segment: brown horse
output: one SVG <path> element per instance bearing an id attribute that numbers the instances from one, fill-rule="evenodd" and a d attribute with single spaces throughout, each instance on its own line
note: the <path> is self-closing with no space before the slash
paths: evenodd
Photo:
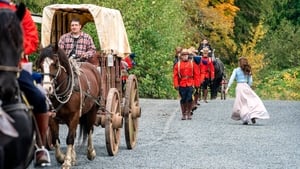
<path id="1" fill-rule="evenodd" d="M 76 136 L 76 130 L 79 123 L 80 125 L 80 139 L 83 134 L 83 144 L 88 136 L 87 158 L 92 161 L 96 155 L 92 140 L 93 127 L 96 119 L 96 115 L 100 105 L 99 102 L 101 95 L 101 84 L 99 72 L 97 70 L 92 64 L 85 62 L 76 62 L 72 59 L 70 59 L 65 55 L 64 51 L 56 46 L 49 46 L 40 50 L 40 55 L 37 60 L 37 64 L 44 75 L 43 86 L 46 90 L 53 105 L 56 110 L 56 117 L 50 120 L 50 129 L 52 137 L 52 143 L 55 147 L 55 153 L 57 161 L 63 164 L 63 168 L 68 168 L 76 164 L 76 153 L 74 147 L 74 143 Z M 65 123 L 69 129 L 66 141 L 67 146 L 66 155 L 63 154 L 60 149 L 59 130 L 59 123 Z"/>

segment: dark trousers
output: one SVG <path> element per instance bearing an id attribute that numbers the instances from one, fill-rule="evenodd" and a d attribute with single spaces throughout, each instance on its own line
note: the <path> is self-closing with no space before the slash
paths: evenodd
<path id="1" fill-rule="evenodd" d="M 188 87 L 179 87 L 179 93 L 181 97 L 180 103 L 182 104 L 189 103 L 193 101 L 192 97 L 194 88 L 190 86 Z"/>
<path id="2" fill-rule="evenodd" d="M 34 85 L 32 76 L 31 75 L 28 71 L 22 70 L 18 79 L 18 82 L 21 90 L 25 95 L 30 105 L 33 106 L 33 113 L 46 113 L 47 111 L 47 109 L 46 98 L 38 88 Z"/>

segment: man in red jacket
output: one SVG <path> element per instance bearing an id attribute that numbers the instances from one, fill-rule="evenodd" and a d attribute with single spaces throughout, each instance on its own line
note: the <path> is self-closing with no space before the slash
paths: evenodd
<path id="1" fill-rule="evenodd" d="M 175 65 L 173 69 L 173 80 L 174 86 L 176 90 L 179 90 L 179 94 L 181 98 L 180 102 L 182 113 L 182 120 L 187 120 L 185 119 L 192 120 L 191 115 L 193 103 L 193 98 L 192 98 L 194 87 L 199 87 L 200 85 L 199 72 L 200 74 L 199 69 L 196 63 L 188 58 L 189 57 L 189 53 L 188 49 L 183 49 L 180 55 L 180 59 Z"/>
<path id="2" fill-rule="evenodd" d="M 44 147 L 46 140 L 48 125 L 49 116 L 47 107 L 46 98 L 37 87 L 33 84 L 33 79 L 30 72 L 23 69 L 20 73 L 18 80 L 19 85 L 21 90 L 25 93 L 25 95 L 29 102 L 29 104 L 33 106 L 33 112 L 37 121 L 40 134 L 41 134 L 42 142 L 40 146 L 41 148 L 35 154 L 36 159 L 35 160 L 37 166 L 41 165 L 44 166 L 50 165 L 50 161 L 49 152 Z M 29 55 L 36 51 L 39 43 L 38 32 L 35 24 L 32 19 L 30 11 L 27 8 L 21 24 L 23 31 L 23 42 L 24 54 L 21 60 L 21 65 L 28 63 L 28 55 Z M 10 2 L 10 0 L 0 0 L 0 8 L 6 8 L 10 9 L 14 11 L 16 10 L 16 5 Z"/>
<path id="3" fill-rule="evenodd" d="M 200 81 L 202 82 L 201 86 L 203 93 L 203 98 L 205 103 L 207 103 L 208 87 L 210 83 L 214 78 L 214 66 L 212 60 L 212 58 L 208 56 L 211 51 L 210 52 L 209 48 L 205 47 L 202 51 L 203 52 L 200 64 Z"/>
<path id="4" fill-rule="evenodd" d="M 38 34 L 36 26 L 32 19 L 31 14 L 29 10 L 26 10 L 25 15 L 22 21 L 23 36 L 23 40 L 24 54 L 25 54 L 23 58 L 22 57 L 22 62 L 28 62 L 28 55 L 36 51 L 37 47 L 38 49 L 39 41 Z M 16 9 L 15 4 L 12 3 L 8 0 L 0 0 L 0 8 L 7 8 L 11 9 L 15 11 Z"/>

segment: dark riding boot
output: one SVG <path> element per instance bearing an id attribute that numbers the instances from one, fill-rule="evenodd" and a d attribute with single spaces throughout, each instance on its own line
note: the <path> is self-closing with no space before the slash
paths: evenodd
<path id="1" fill-rule="evenodd" d="M 203 90 L 203 96 L 205 104 L 206 103 L 208 103 L 207 100 L 208 90 L 206 89 Z"/>
<path id="2" fill-rule="evenodd" d="M 186 103 L 184 104 L 180 104 L 181 106 L 182 116 L 181 120 L 186 120 Z"/>
<path id="3" fill-rule="evenodd" d="M 38 126 L 39 131 L 41 138 L 42 145 L 40 145 L 39 141 L 37 141 L 39 148 L 36 150 L 35 155 L 35 166 L 50 166 L 51 162 L 50 160 L 50 156 L 48 151 L 45 147 L 46 143 L 48 126 L 49 118 L 49 117 L 48 113 L 41 113 L 39 114 L 35 114 L 35 116 Z"/>
<path id="4" fill-rule="evenodd" d="M 200 92 L 196 95 L 195 96 L 195 104 L 199 106 L 200 104 L 199 100 L 200 96 Z"/>
<path id="5" fill-rule="evenodd" d="M 194 95 L 193 106 L 193 111 L 196 110 L 198 105 L 200 105 L 200 103 L 198 103 L 199 95 L 200 94 L 196 94 Z"/>
<path id="6" fill-rule="evenodd" d="M 189 102 L 188 104 L 187 102 L 187 120 L 191 120 L 192 118 L 192 112 L 193 106 L 193 102 Z"/>

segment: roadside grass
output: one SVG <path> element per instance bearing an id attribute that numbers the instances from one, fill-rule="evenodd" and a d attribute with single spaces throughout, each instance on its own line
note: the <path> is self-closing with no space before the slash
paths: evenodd
<path id="1" fill-rule="evenodd" d="M 298 68 L 287 69 L 282 71 L 269 71 L 267 76 L 263 77 L 264 78 L 257 79 L 254 81 L 255 91 L 262 99 L 285 100 L 300 100 L 300 67 L 296 67 Z"/>

